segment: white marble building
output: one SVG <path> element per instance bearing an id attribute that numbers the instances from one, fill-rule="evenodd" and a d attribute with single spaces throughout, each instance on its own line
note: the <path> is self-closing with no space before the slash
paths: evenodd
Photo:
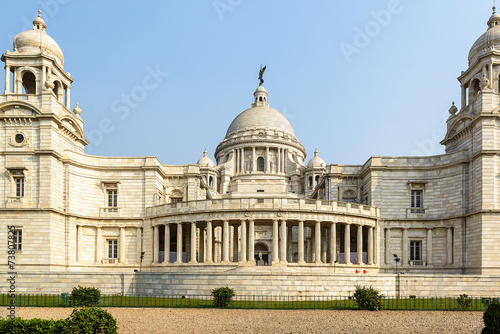
<path id="1" fill-rule="evenodd" d="M 267 93 L 261 83 L 254 93 L 251 107 L 236 116 L 215 152 L 215 161 L 205 151 L 199 162 L 182 165 L 164 165 L 155 157 L 98 157 L 85 154 L 85 138 L 80 108 L 71 104 L 70 91 L 73 80 L 64 68 L 64 56 L 58 44 L 48 35 L 41 15 L 35 19 L 33 29 L 19 34 L 14 40 L 13 51 L 6 51 L 1 58 L 5 65 L 5 89 L 0 98 L 0 169 L 1 226 L 0 243 L 7 244 L 6 226 L 15 226 L 18 270 L 27 274 L 68 273 L 130 273 L 142 266 L 143 271 L 153 273 L 219 272 L 244 267 L 247 274 L 289 270 L 313 275 L 317 272 L 344 274 L 363 271 L 373 275 L 393 274 L 396 265 L 395 254 L 399 259 L 398 268 L 406 274 L 500 275 L 500 156 L 500 16 L 495 11 L 488 22 L 488 29 L 473 46 L 469 55 L 469 67 L 459 77 L 462 93 L 461 106 L 451 106 L 446 135 L 442 142 L 447 154 L 422 157 L 370 157 L 363 165 L 343 165 L 324 162 L 317 153 L 307 162 L 305 148 L 295 136 L 292 125 L 281 113 L 271 108 Z"/>

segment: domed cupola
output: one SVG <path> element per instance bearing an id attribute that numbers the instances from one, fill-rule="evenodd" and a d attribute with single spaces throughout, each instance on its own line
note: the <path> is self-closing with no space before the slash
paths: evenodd
<path id="1" fill-rule="evenodd" d="M 203 157 L 202 158 L 198 160 L 197 164 L 201 166 L 202 167 L 215 167 L 215 165 L 213 161 L 208 157 L 208 153 L 206 149 L 205 150 L 203 153 Z"/>
<path id="2" fill-rule="evenodd" d="M 199 159 L 197 163 L 200 167 L 200 173 L 204 179 L 207 186 L 211 191 L 215 191 L 217 188 L 217 170 L 215 165 L 213 161 L 208 157 L 208 153 L 206 148 L 203 153 L 203 158 Z"/>
<path id="3" fill-rule="evenodd" d="M 46 32 L 47 26 L 41 15 L 41 11 L 39 9 L 39 15 L 33 22 L 33 29 L 22 32 L 17 35 L 14 40 L 13 43 L 14 52 L 21 54 L 37 54 L 44 53 L 54 58 L 57 63 L 62 67 L 64 66 L 64 56 L 62 51 L 58 44 Z"/>
<path id="4" fill-rule="evenodd" d="M 326 165 L 323 159 L 319 157 L 318 153 L 319 155 L 317 148 L 314 153 L 314 157 L 308 162 L 307 167 L 307 168 L 324 167 Z"/>
<path id="5" fill-rule="evenodd" d="M 314 157 L 309 161 L 306 168 L 304 189 L 307 197 L 309 195 L 313 192 L 321 177 L 326 171 L 326 165 L 324 160 L 319 157 L 317 148 L 314 153 Z"/>
<path id="6" fill-rule="evenodd" d="M 493 7 L 493 13 L 487 22 L 488 30 L 481 36 L 477 40 L 473 45 L 469 53 L 468 59 L 470 64 L 471 64 L 480 56 L 485 52 L 492 51 L 490 50 L 500 49 L 500 15 L 496 11 L 496 7 Z"/>

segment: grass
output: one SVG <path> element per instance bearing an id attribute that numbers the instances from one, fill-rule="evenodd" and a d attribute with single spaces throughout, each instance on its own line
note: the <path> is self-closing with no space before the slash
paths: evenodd
<path id="1" fill-rule="evenodd" d="M 358 309 L 355 301 L 347 297 L 291 297 L 269 296 L 235 296 L 227 308 L 243 309 Z M 152 296 L 137 296 L 103 295 L 99 303 L 99 307 L 130 307 L 153 308 L 212 308 L 212 296 L 172 296 L 168 297 Z M 463 311 L 455 297 L 439 298 L 391 298 L 382 298 L 382 310 L 438 310 Z M 66 307 L 65 298 L 60 295 L 38 295 L 25 294 L 16 296 L 16 307 Z M 488 307 L 483 298 L 472 298 L 472 303 L 468 310 L 473 311 L 483 311 Z M 0 306 L 6 306 L 11 303 L 8 295 L 0 295 Z"/>

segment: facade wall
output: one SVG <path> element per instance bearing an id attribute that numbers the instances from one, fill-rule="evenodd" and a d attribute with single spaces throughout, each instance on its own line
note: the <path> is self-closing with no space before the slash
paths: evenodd
<path id="1" fill-rule="evenodd" d="M 390 274 L 383 275 L 333 273 L 333 269 L 312 271 L 299 270 L 276 272 L 239 272 L 213 269 L 204 271 L 190 268 L 189 272 L 183 271 L 164 273 L 127 273 L 103 272 L 56 273 L 36 272 L 19 274 L 16 281 L 16 292 L 20 294 L 25 293 L 52 294 L 69 293 L 76 285 L 98 287 L 103 294 L 131 294 L 165 296 L 169 295 L 184 296 L 209 296 L 212 289 L 227 285 L 234 289 L 237 296 L 316 296 L 343 297 L 352 296 L 356 285 L 371 285 L 378 289 L 386 296 L 396 296 L 399 289 L 401 297 L 415 296 L 422 297 L 456 297 L 464 293 L 473 297 L 500 297 L 500 277 L 483 275 L 418 275 L 400 274 L 398 279 L 396 275 Z M 0 283 L 0 293 L 5 294 L 8 290 L 7 281 Z"/>

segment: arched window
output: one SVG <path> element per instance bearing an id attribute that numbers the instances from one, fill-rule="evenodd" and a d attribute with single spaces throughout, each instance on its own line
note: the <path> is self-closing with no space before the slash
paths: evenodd
<path id="1" fill-rule="evenodd" d="M 479 80 L 475 80 L 473 84 L 474 90 L 474 96 L 478 95 L 481 91 L 480 84 Z"/>
<path id="2" fill-rule="evenodd" d="M 54 84 L 53 92 L 57 98 L 57 99 L 61 104 L 63 97 L 63 90 L 62 85 L 59 81 L 55 81 Z"/>
<path id="3" fill-rule="evenodd" d="M 209 182 L 208 183 L 209 187 L 213 187 L 213 178 L 211 175 L 209 178 Z"/>
<path id="4" fill-rule="evenodd" d="M 344 202 L 355 203 L 356 201 L 356 193 L 352 190 L 347 190 L 343 192 L 342 197 L 342 201 Z"/>
<path id="5" fill-rule="evenodd" d="M 315 186 L 318 184 L 320 176 L 318 174 L 315 178 Z"/>
<path id="6" fill-rule="evenodd" d="M 22 84 L 23 94 L 36 94 L 36 80 L 35 76 L 32 72 L 28 71 L 26 71 L 23 75 L 22 80 Z"/>
<path id="7" fill-rule="evenodd" d="M 311 175 L 309 178 L 309 187 L 311 188 L 313 185 L 313 178 Z"/>
<path id="8" fill-rule="evenodd" d="M 265 162 L 263 157 L 258 157 L 257 160 L 257 171 L 259 171 L 263 172 L 265 169 L 265 165 L 264 161 Z"/>

